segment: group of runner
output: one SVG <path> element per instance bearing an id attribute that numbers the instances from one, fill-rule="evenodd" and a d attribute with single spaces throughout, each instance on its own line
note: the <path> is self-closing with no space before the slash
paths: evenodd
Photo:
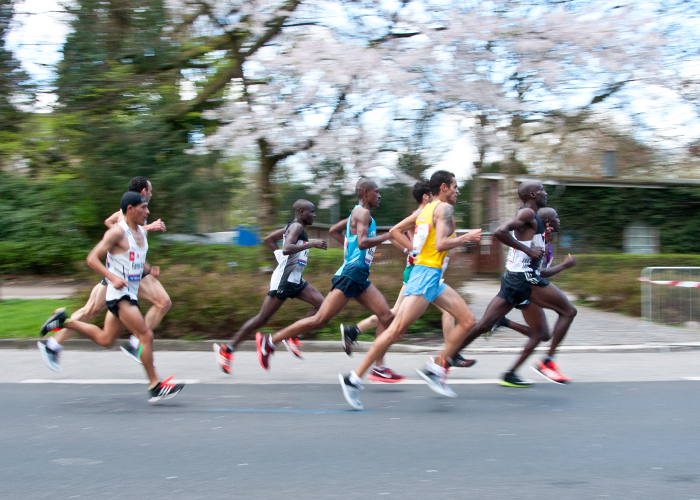
<path id="1" fill-rule="evenodd" d="M 338 375 L 343 394 L 351 408 L 363 409 L 359 396 L 364 375 L 376 382 L 399 382 L 406 378 L 384 365 L 384 358 L 391 344 L 396 343 L 432 303 L 441 310 L 445 348 L 437 358 L 430 358 L 423 369 L 415 370 L 434 392 L 454 398 L 455 394 L 446 382 L 450 367 L 470 367 L 477 361 L 463 358 L 459 352 L 478 337 L 504 325 L 527 336 L 529 340 L 513 366 L 504 374 L 501 385 L 526 388 L 529 384 L 515 373 L 539 343 L 550 339 L 544 308 L 558 313 L 548 354 L 532 368 L 556 384 L 569 382 L 552 359 L 575 316 L 577 310 L 547 278 L 577 263 L 570 254 L 562 264 L 552 267 L 551 241 L 560 224 L 556 211 L 546 206 L 547 194 L 540 182 L 526 181 L 520 185 L 518 195 L 523 204 L 518 213 L 495 231 L 493 236 L 510 247 L 500 290 L 478 323 L 463 298 L 443 280 L 451 249 L 481 239 L 481 229 L 471 230 L 457 237 L 453 206 L 459 193 L 454 174 L 441 170 L 414 186 L 413 193 L 419 208 L 384 234 L 378 235 L 371 211 L 380 205 L 381 195 L 375 181 L 363 178 L 356 184 L 357 203 L 348 217 L 330 228 L 330 236 L 344 244 L 344 261 L 332 279 L 331 290 L 326 297 L 302 278 L 311 248 L 328 249 L 325 240 L 309 240 L 305 230 L 315 219 L 315 206 L 305 199 L 294 202 L 294 220 L 265 238 L 266 245 L 274 252 L 278 265 L 271 278 L 270 289 L 257 315 L 245 322 L 228 343 L 213 346 L 219 367 L 229 375 L 237 346 L 269 321 L 287 299 L 298 298 L 312 306 L 306 317 L 270 335 L 255 333 L 257 355 L 262 368 L 268 369 L 277 344 L 281 342 L 292 355 L 302 358 L 300 335 L 326 326 L 353 298 L 374 315 L 354 326 L 341 325 L 341 342 L 346 354 L 351 355 L 359 333 L 376 328 L 375 341 L 353 372 Z M 171 306 L 170 299 L 158 279 L 160 269 L 147 263 L 147 231 L 166 231 L 161 220 L 146 225 L 152 185 L 145 177 L 135 177 L 120 202 L 120 210 L 104 222 L 110 228 L 88 256 L 87 264 L 105 278 L 93 290 L 87 304 L 68 318 L 64 308 L 56 310 L 41 328 L 41 336 L 58 329 L 56 334 L 37 344 L 48 367 L 60 372 L 59 353 L 74 330 L 109 348 L 127 327 L 132 335 L 121 350 L 144 366 L 149 382 L 149 403 L 176 396 L 184 386 L 157 376 L 153 362 L 153 331 Z M 376 246 L 388 240 L 407 254 L 403 285 L 393 309 L 368 278 Z M 504 317 L 515 307 L 521 309 L 526 325 L 517 324 Z M 106 307 L 104 330 L 86 322 L 99 314 Z M 138 295 L 154 304 L 143 317 L 138 306 Z"/>

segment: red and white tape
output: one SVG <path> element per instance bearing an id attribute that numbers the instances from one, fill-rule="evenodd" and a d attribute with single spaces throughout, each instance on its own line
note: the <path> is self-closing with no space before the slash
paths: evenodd
<path id="1" fill-rule="evenodd" d="M 648 278 L 638 278 L 638 281 L 646 283 L 657 284 L 661 285 L 674 286 L 689 288 L 700 288 L 700 282 L 694 281 L 671 281 L 651 280 Z"/>

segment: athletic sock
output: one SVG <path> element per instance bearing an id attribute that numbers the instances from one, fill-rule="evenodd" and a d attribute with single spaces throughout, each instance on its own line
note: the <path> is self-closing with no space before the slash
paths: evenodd
<path id="1" fill-rule="evenodd" d="M 509 327 L 510 321 L 507 317 L 503 317 L 500 321 L 500 325 L 504 327 Z"/>
<path id="2" fill-rule="evenodd" d="M 351 371 L 349 376 L 348 378 L 350 382 L 354 385 L 358 387 L 362 385 L 362 381 L 360 377 L 359 378 L 354 371 L 355 370 Z"/>
<path id="3" fill-rule="evenodd" d="M 133 335 L 131 335 L 129 339 L 129 343 L 132 348 L 137 349 L 139 346 L 139 339 Z"/>
<path id="4" fill-rule="evenodd" d="M 542 363 L 544 364 L 548 364 L 546 363 L 550 362 L 554 360 L 548 355 L 547 355 L 543 358 Z"/>
<path id="5" fill-rule="evenodd" d="M 47 339 L 46 345 L 47 347 L 48 348 L 55 352 L 58 352 L 63 349 L 63 346 L 56 341 L 53 336 L 52 336 Z"/>

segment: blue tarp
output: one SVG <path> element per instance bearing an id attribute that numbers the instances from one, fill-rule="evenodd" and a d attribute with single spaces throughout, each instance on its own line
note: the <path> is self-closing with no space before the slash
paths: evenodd
<path id="1" fill-rule="evenodd" d="M 236 233 L 234 236 L 234 245 L 243 246 L 254 246 L 259 243 L 258 230 L 260 228 L 254 227 L 247 227 L 239 226 L 233 229 Z"/>

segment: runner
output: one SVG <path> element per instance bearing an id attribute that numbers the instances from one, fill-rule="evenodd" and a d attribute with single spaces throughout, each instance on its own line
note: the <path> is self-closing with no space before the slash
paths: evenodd
<path id="1" fill-rule="evenodd" d="M 157 278 L 160 273 L 160 268 L 146 263 L 146 256 L 148 249 L 146 233 L 141 226 L 145 224 L 148 213 L 148 201 L 143 195 L 133 192 L 125 192 L 119 203 L 125 218 L 106 232 L 102 240 L 92 249 L 87 258 L 88 265 L 107 279 L 106 305 L 109 311 L 105 318 L 104 329 L 79 320 L 68 319 L 64 308 L 59 309 L 45 322 L 40 331 L 42 336 L 52 329 L 66 327 L 81 333 L 103 347 L 109 348 L 122 333 L 125 327 L 138 337 L 142 346 L 141 359 L 149 380 L 149 402 L 153 403 L 173 397 L 181 391 L 184 385 L 171 382 L 172 376 L 162 380 L 157 377 L 153 362 L 153 332 L 147 325 L 138 307 L 138 294 L 140 281 L 143 275 L 153 274 Z M 106 258 L 109 268 L 105 267 L 101 261 Z"/>
<path id="2" fill-rule="evenodd" d="M 536 211 L 546 206 L 547 194 L 542 184 L 536 181 L 525 181 L 519 187 L 518 194 L 523 204 L 517 215 L 498 228 L 493 235 L 501 242 L 511 247 L 507 258 L 506 269 L 501 278 L 501 289 L 488 306 L 482 318 L 471 330 L 459 349 L 446 349 L 443 355 L 449 365 L 449 359 L 479 336 L 488 331 L 517 304 L 528 301 L 542 308 L 554 310 L 558 315 L 558 319 L 554 327 L 552 345 L 549 355 L 543 359 L 540 373 L 552 381 L 559 383 L 569 382 L 568 378 L 562 375 L 551 357 L 557 345 L 561 342 L 577 313 L 576 309 L 559 289 L 550 283 L 540 275 L 541 262 L 544 256 L 545 233 L 548 231 Z M 528 323 L 536 326 L 524 333 L 531 336 L 531 340 L 527 345 L 540 343 L 546 323 L 543 312 L 533 307 L 528 314 Z M 530 383 L 520 379 L 512 369 L 504 375 L 503 384 L 515 387 L 528 387 Z M 528 345 L 516 363 L 516 368 L 523 361 Z"/>
<path id="3" fill-rule="evenodd" d="M 152 304 L 145 317 L 146 323 L 152 331 L 157 327 L 171 306 L 171 300 L 160 282 L 152 274 L 143 278 L 140 284 L 139 291 L 140 296 Z M 57 372 L 61 371 L 59 359 L 60 352 L 65 344 L 72 336 L 72 330 L 63 328 L 39 346 L 44 361 L 50 369 Z M 106 308 L 105 301 L 107 289 L 107 281 L 104 279 L 92 289 L 88 302 L 83 307 L 72 314 L 71 318 L 87 322 L 97 317 Z M 144 176 L 138 176 L 131 179 L 127 191 L 141 193 L 149 202 L 152 196 L 152 185 Z M 140 350 L 138 338 L 131 334 L 129 341 L 120 350 L 140 364 L 139 354 Z M 159 231 L 166 232 L 166 225 L 159 219 L 142 227 L 147 232 Z M 105 220 L 105 224 L 109 229 L 124 218 L 123 211 L 119 210 Z"/>
<path id="4" fill-rule="evenodd" d="M 327 250 L 327 243 L 322 240 L 309 240 L 305 230 L 306 226 L 312 225 L 316 217 L 314 204 L 301 198 L 294 203 L 295 218 L 282 229 L 273 232 L 265 238 L 265 242 L 277 257 L 278 265 L 271 278 L 270 290 L 262 305 L 258 314 L 244 323 L 232 338 L 230 344 L 213 345 L 219 365 L 225 373 L 230 374 L 234 351 L 239 343 L 259 328 L 265 325 L 288 298 L 297 298 L 312 305 L 313 309 L 306 316 L 314 316 L 324 300 L 322 293 L 302 279 L 302 274 L 307 264 L 310 247 Z M 288 351 L 298 358 L 302 358 L 298 337 L 282 341 Z M 277 243 L 281 236 L 283 240 L 282 250 L 278 250 Z"/>
<path id="5" fill-rule="evenodd" d="M 522 353 L 500 383 L 502 385 L 514 387 L 528 387 L 530 383 L 523 381 L 513 383 L 511 373 L 515 373 L 531 354 L 539 343 L 548 341 L 550 337 L 546 317 L 542 308 L 527 301 L 513 306 L 521 311 L 527 325 L 523 325 L 509 320 L 505 317 L 500 319 L 497 325 L 510 328 L 529 337 L 530 341 L 524 346 Z M 546 251 L 540 276 L 544 278 L 549 278 L 564 270 L 576 266 L 576 258 L 569 254 L 563 263 L 552 267 L 553 256 L 551 243 L 554 233 L 559 232 L 560 222 L 557 212 L 553 208 L 545 207 L 539 209 L 537 214 L 542 220 L 546 228 L 552 230 L 545 232 Z M 539 362 L 532 368 L 539 373 L 549 369 L 543 362 Z M 559 383 L 565 383 L 570 380 L 562 375 L 561 378 L 550 376 L 546 378 Z M 552 349 L 550 357 L 555 353 Z M 492 328 L 491 333 L 496 329 Z"/>
<path id="6" fill-rule="evenodd" d="M 378 334 L 391 323 L 393 316 L 383 295 L 369 280 L 369 269 L 373 259 L 375 246 L 391 238 L 389 233 L 380 236 L 376 236 L 376 224 L 371 215 L 371 210 L 379 206 L 381 198 L 377 184 L 373 180 L 362 178 L 357 182 L 356 191 L 358 201 L 346 223 L 346 234 L 344 240 L 345 255 L 343 264 L 336 273 L 332 281 L 332 288 L 317 313 L 313 316 L 302 319 L 272 335 L 256 334 L 256 343 L 260 364 L 265 369 L 269 369 L 269 356 L 274 353 L 276 343 L 323 327 L 345 307 L 352 298 L 379 317 Z M 335 239 L 340 225 L 336 224 L 330 231 Z"/>
<path id="7" fill-rule="evenodd" d="M 357 395 L 362 388 L 361 379 L 375 360 L 382 357 L 391 345 L 399 340 L 407 330 L 424 312 L 431 302 L 453 316 L 458 323 L 451 335 L 445 337 L 446 349 L 454 349 L 456 355 L 459 345 L 475 321 L 473 315 L 462 298 L 455 290 L 442 282 L 441 277 L 444 270 L 445 258 L 450 250 L 466 243 L 480 240 L 481 229 L 473 230 L 459 237 L 454 237 L 455 226 L 453 206 L 459 193 L 454 174 L 440 169 L 431 176 L 430 185 L 434 199 L 420 211 L 413 214 L 392 228 L 389 233 L 407 249 L 411 248 L 415 259 L 415 266 L 411 273 L 404 292 L 405 297 L 391 325 L 376 338 L 370 349 L 356 370 L 347 375 L 339 374 L 339 380 L 346 401 L 356 410 L 364 409 Z M 429 360 L 426 372 L 416 370 L 435 392 L 454 397 L 454 392 L 445 384 L 446 368 Z M 414 228 L 413 243 L 403 233 Z"/>
<path id="8" fill-rule="evenodd" d="M 379 320 L 375 314 L 354 325 L 340 325 L 341 336 L 346 354 L 352 355 L 352 347 L 360 333 L 376 328 Z M 378 360 L 376 365 L 372 369 L 367 378 L 375 382 L 387 382 L 391 383 L 405 380 L 405 377 L 397 374 L 390 369 L 383 365 L 383 360 Z M 416 183 L 413 188 L 412 194 L 419 206 L 413 213 L 419 212 L 429 203 L 433 200 L 429 180 L 423 180 Z M 391 310 L 395 315 L 403 301 L 405 288 L 414 266 L 414 255 L 393 239 L 391 242 L 408 254 L 406 265 L 403 276 L 403 284 L 393 308 Z M 443 332 L 449 336 L 454 328 L 455 322 L 454 318 L 445 311 L 441 310 Z M 475 365 L 475 360 L 466 359 L 459 355 L 453 366 L 468 367 Z M 404 234 L 410 239 L 412 235 L 409 231 Z"/>

